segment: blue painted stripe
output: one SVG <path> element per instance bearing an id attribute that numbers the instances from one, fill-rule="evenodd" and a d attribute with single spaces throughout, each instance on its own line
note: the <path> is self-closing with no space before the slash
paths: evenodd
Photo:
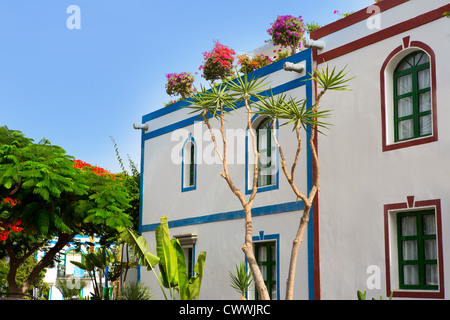
<path id="1" fill-rule="evenodd" d="M 235 210 L 237 211 L 232 211 L 214 214 L 195 217 L 173 220 L 168 222 L 169 228 L 173 228 L 194 225 L 226 221 L 238 219 L 243 219 L 245 215 L 244 210 Z M 302 202 L 290 202 L 287 203 L 257 207 L 252 209 L 252 217 L 264 216 L 265 215 L 281 213 L 300 210 L 303 210 L 304 207 Z M 154 231 L 159 224 L 158 222 L 153 224 L 143 225 L 142 224 L 141 231 L 144 232 Z"/>

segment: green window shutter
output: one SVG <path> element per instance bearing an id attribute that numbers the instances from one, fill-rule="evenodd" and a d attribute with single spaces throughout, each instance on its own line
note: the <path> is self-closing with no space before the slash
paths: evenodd
<path id="1" fill-rule="evenodd" d="M 423 211 L 418 211 L 399 213 L 397 215 L 398 260 L 399 262 L 399 279 L 400 289 L 427 290 L 439 290 L 438 275 L 437 244 L 436 233 L 435 210 L 425 210 Z"/>
<path id="2" fill-rule="evenodd" d="M 275 183 L 274 173 L 274 164 L 272 160 L 272 121 L 268 118 L 260 123 L 256 129 L 257 141 L 257 149 L 260 155 L 259 158 L 258 169 L 259 173 L 258 178 L 258 187 L 271 185 Z"/>
<path id="3" fill-rule="evenodd" d="M 394 73 L 394 129 L 396 142 L 432 135 L 431 81 L 430 66 L 430 61 L 428 55 L 422 51 L 416 51 L 405 57 L 398 65 Z"/>
<path id="4" fill-rule="evenodd" d="M 274 300 L 277 298 L 277 281 L 276 283 L 277 275 L 276 247 L 276 241 L 272 241 L 270 242 L 260 242 L 254 243 L 255 257 L 259 266 L 265 283 L 270 297 Z M 257 301 L 258 297 L 257 292 L 255 290 L 255 298 Z"/>

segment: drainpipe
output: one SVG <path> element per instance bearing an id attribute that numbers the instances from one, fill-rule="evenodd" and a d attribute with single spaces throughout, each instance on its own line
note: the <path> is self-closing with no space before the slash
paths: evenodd
<path id="1" fill-rule="evenodd" d="M 133 128 L 137 130 L 143 130 L 147 131 L 148 129 L 148 124 L 133 124 Z"/>
<path id="2" fill-rule="evenodd" d="M 305 67 L 304 63 L 296 63 L 296 64 L 289 62 L 285 62 L 283 66 L 283 69 L 286 71 L 293 71 L 298 73 L 302 73 L 305 69 Z"/>
<path id="3" fill-rule="evenodd" d="M 309 48 L 314 48 L 318 50 L 323 50 L 325 46 L 325 42 L 321 40 L 313 40 L 305 38 L 304 38 L 302 42 L 304 47 Z"/>

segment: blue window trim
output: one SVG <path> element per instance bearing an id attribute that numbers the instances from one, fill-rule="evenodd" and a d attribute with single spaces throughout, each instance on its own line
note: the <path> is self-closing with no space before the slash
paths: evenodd
<path id="1" fill-rule="evenodd" d="M 277 300 L 280 300 L 280 278 L 279 280 L 280 273 L 280 269 L 279 271 L 280 265 L 279 252 L 280 234 L 275 234 L 265 235 L 264 231 L 259 231 L 259 235 L 257 236 L 253 236 L 252 239 L 253 242 L 262 242 L 275 241 L 276 243 L 276 278 L 277 296 Z M 248 299 L 248 293 L 245 294 L 246 298 Z M 247 259 L 245 259 L 246 265 L 247 263 Z"/>
<path id="2" fill-rule="evenodd" d="M 252 193 L 253 179 L 249 179 L 249 152 L 253 155 L 253 151 L 251 150 L 249 151 L 249 127 L 246 131 L 245 146 L 245 186 L 245 194 L 247 195 Z M 257 187 L 257 193 L 279 189 L 279 155 L 278 148 L 275 147 L 276 169 L 276 176 L 274 184 L 265 186 Z M 259 115 L 254 115 L 251 120 L 252 125 L 257 118 L 264 117 Z M 277 139 L 278 137 L 278 120 L 276 124 L 277 132 Z"/>
<path id="3" fill-rule="evenodd" d="M 271 89 L 274 95 L 306 85 L 307 108 L 312 107 L 313 90 L 312 81 L 308 81 L 312 72 L 312 54 L 311 49 L 307 49 L 263 68 L 257 70 L 250 74 L 263 77 L 277 71 L 283 69 L 283 63 L 288 62 L 297 63 L 305 60 L 306 70 L 306 75 Z M 153 231 L 157 224 L 151 225 L 142 225 L 143 214 L 142 211 L 143 205 L 144 179 L 145 141 L 173 131 L 193 124 L 198 120 L 198 116 L 194 116 L 155 130 L 146 132 L 142 129 L 141 136 L 141 186 L 140 190 L 139 233 L 141 236 L 143 232 Z M 314 238 L 313 215 L 310 215 L 307 234 L 308 244 L 308 257 L 309 299 L 314 300 Z M 144 123 L 176 111 L 191 104 L 191 100 L 187 99 L 147 114 L 142 117 L 142 123 Z M 214 222 L 208 220 L 216 220 L 216 217 L 223 215 L 240 215 L 236 213 L 222 213 L 203 217 L 212 217 L 212 219 L 207 218 L 199 220 L 205 222 L 199 222 L 197 217 L 178 220 L 182 221 L 182 225 L 196 224 L 201 223 Z M 312 166 L 312 151 L 308 142 L 307 146 L 307 179 L 308 191 L 312 188 L 313 183 Z M 292 206 L 292 203 L 285 203 L 268 207 L 279 208 L 274 211 L 285 212 L 292 210 L 278 211 L 287 206 Z M 308 126 L 307 133 L 307 138 L 309 142 L 311 134 L 311 130 Z M 178 222 L 169 222 L 169 227 L 176 227 Z M 260 93 L 262 96 L 271 94 L 269 90 Z M 253 216 L 256 216 L 255 212 L 263 208 L 253 208 Z M 138 280 L 140 280 L 140 266 L 138 266 Z M 295 210 L 302 210 L 304 206 L 300 206 L 300 208 Z M 220 219 L 216 221 L 230 220 L 228 219 Z M 242 107 L 243 104 L 237 107 Z"/>
<path id="4" fill-rule="evenodd" d="M 195 275 L 195 271 L 194 271 L 196 263 L 196 246 L 197 245 L 193 244 L 192 249 L 192 274 L 190 275 L 191 277 Z"/>
<path id="5" fill-rule="evenodd" d="M 193 137 L 191 133 L 190 132 L 188 137 L 185 141 L 182 148 L 182 155 L 181 176 L 181 192 L 185 192 L 189 191 L 196 190 L 197 178 L 197 146 L 194 138 Z M 187 143 L 188 143 L 191 142 L 194 144 L 194 184 L 191 186 L 185 186 L 184 176 L 185 164 L 184 162 L 185 158 L 185 148 Z"/>

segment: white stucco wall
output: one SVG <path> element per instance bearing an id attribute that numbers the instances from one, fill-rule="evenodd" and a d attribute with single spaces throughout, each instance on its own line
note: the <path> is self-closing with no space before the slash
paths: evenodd
<path id="1" fill-rule="evenodd" d="M 448 53 L 450 49 L 450 20 L 442 18 L 424 25 L 401 33 L 326 62 L 338 69 L 346 66 L 354 80 L 350 82 L 351 92 L 331 92 L 324 96 L 322 104 L 331 107 L 333 111 L 332 121 L 334 126 L 327 137 L 320 136 L 319 141 L 321 176 L 320 211 L 321 289 L 322 299 L 356 299 L 356 290 L 367 290 L 369 297 L 386 296 L 386 280 L 383 207 L 387 204 L 407 202 L 407 196 L 415 196 L 415 201 L 441 199 L 444 259 L 444 270 L 449 274 L 449 256 L 445 253 L 450 245 L 448 227 L 450 202 L 448 198 L 450 187 L 450 171 L 448 167 L 450 156 L 450 110 L 449 106 L 450 88 Z M 435 142 L 384 152 L 382 148 L 382 134 L 380 84 L 380 70 L 385 60 L 394 49 L 403 44 L 403 38 L 409 36 L 411 41 L 421 41 L 431 47 L 436 56 L 438 133 L 440 138 Z M 435 1 L 413 0 L 381 14 L 382 27 L 388 27 L 445 5 L 449 1 Z M 324 37 L 326 48 L 323 52 L 330 51 L 349 42 L 370 34 L 374 31 L 364 28 L 365 20 L 355 25 Z M 366 282 L 370 275 L 366 269 L 373 264 L 381 269 L 380 289 L 368 290 Z"/>
<path id="2" fill-rule="evenodd" d="M 194 115 L 186 115 L 190 110 L 181 109 L 147 121 L 149 129 L 145 134 L 174 124 L 173 131 L 144 140 L 143 198 L 142 215 L 143 234 L 154 250 L 155 246 L 154 234 L 152 227 L 160 221 L 160 216 L 167 215 L 169 222 L 184 221 L 180 226 L 170 228 L 171 235 L 186 233 L 197 233 L 198 238 L 195 248 L 195 260 L 201 251 L 207 251 L 205 276 L 203 280 L 200 299 L 235 299 L 239 298 L 230 285 L 228 271 L 234 271 L 234 266 L 245 259 L 241 247 L 244 242 L 244 222 L 242 218 L 236 219 L 222 218 L 215 222 L 207 222 L 208 217 L 242 210 L 242 206 L 236 196 L 232 194 L 226 182 L 219 174 L 223 169 L 220 163 L 210 164 L 208 155 L 214 154 L 206 125 L 200 123 L 178 126 L 178 122 Z M 258 193 L 253 208 L 265 211 L 262 215 L 253 218 L 253 237 L 272 235 L 276 235 L 279 251 L 279 267 L 278 278 L 280 299 L 284 299 L 291 246 L 302 214 L 298 210 L 292 211 L 297 200 L 281 171 L 278 178 L 278 189 L 264 192 Z M 246 171 L 245 158 L 245 131 L 247 125 L 247 116 L 245 108 L 240 108 L 237 112 L 227 115 L 225 128 L 243 138 L 240 142 L 235 140 L 234 158 L 230 157 L 229 173 L 238 189 L 244 192 Z M 181 192 L 181 164 L 176 162 L 172 156 L 173 150 L 182 145 L 189 133 L 194 137 L 197 147 L 197 161 L 201 160 L 202 164 L 197 164 L 196 190 Z M 307 233 L 298 257 L 295 297 L 299 299 L 308 299 L 309 294 Z M 267 76 L 271 87 L 276 89 L 306 76 L 306 72 L 301 74 L 283 71 L 283 61 L 274 66 L 265 67 L 273 71 Z M 283 147 L 288 164 L 294 159 L 296 144 L 295 134 L 289 126 L 282 126 L 278 132 L 278 138 Z M 302 134 L 303 146 L 299 165 L 296 172 L 296 180 L 300 188 L 306 192 L 307 184 L 307 143 L 306 134 Z M 140 280 L 150 284 L 159 299 L 163 297 L 152 272 L 141 269 Z M 306 98 L 307 92 L 304 86 L 292 88 L 288 86 L 284 93 L 300 100 Z M 286 204 L 290 206 L 289 212 L 279 212 L 281 207 Z M 210 120 L 214 129 L 219 127 L 218 121 Z M 275 208 L 279 208 L 276 214 L 264 214 Z M 299 54 L 310 59 L 310 51 Z M 196 218 L 194 224 L 188 221 L 182 219 Z M 153 117 L 143 116 L 148 119 Z"/>

